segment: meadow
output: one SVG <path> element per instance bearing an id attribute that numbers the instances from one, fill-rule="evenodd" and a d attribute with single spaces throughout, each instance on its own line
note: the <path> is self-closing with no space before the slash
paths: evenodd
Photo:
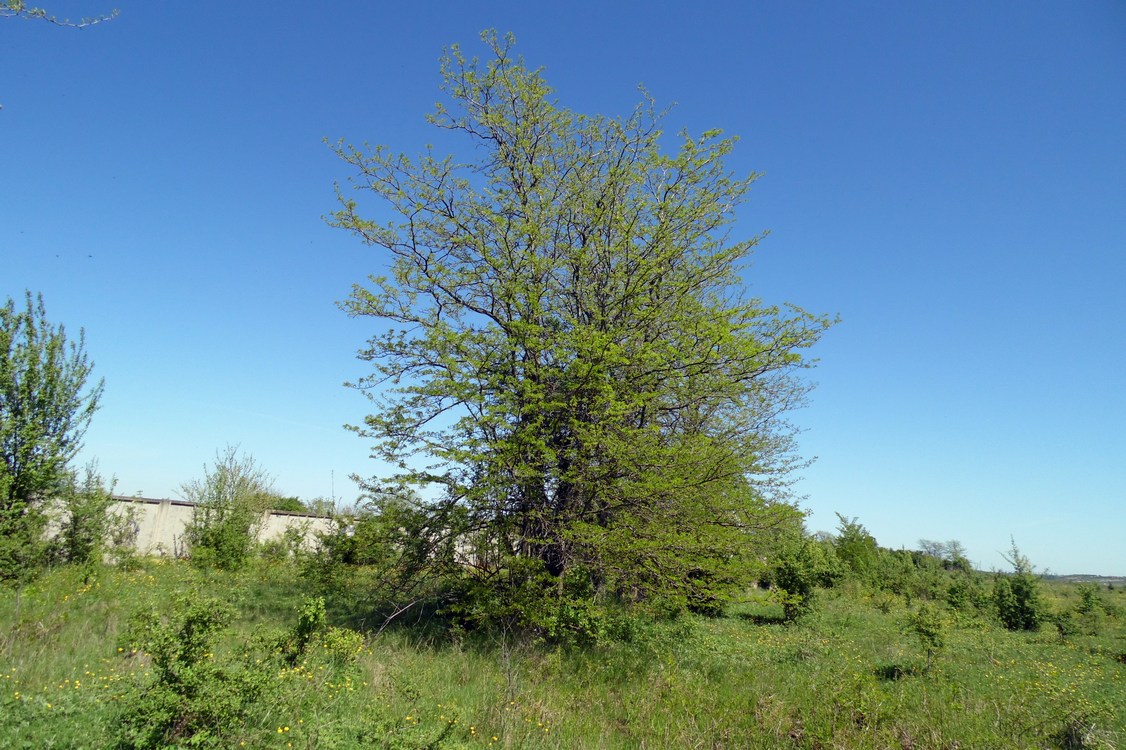
<path id="1" fill-rule="evenodd" d="M 636 621 L 613 640 L 583 647 L 554 645 L 501 629 L 478 633 L 449 628 L 427 610 L 405 613 L 387 627 L 366 616 L 362 584 L 336 594 L 319 614 L 309 585 L 291 561 L 259 559 L 240 572 L 200 569 L 178 560 L 144 559 L 131 570 L 63 565 L 20 590 L 0 588 L 0 748 L 219 747 L 302 748 L 1115 748 L 1126 742 L 1126 622 L 1126 592 L 1100 587 L 1102 609 L 1061 628 L 1048 624 L 1035 631 L 1009 631 L 989 617 L 937 606 L 939 638 L 930 646 L 907 626 L 919 603 L 850 582 L 818 593 L 817 607 L 795 622 L 784 622 L 782 608 L 764 590 L 752 589 L 721 616 Z M 1042 581 L 1045 600 L 1053 612 L 1071 611 L 1080 601 L 1075 584 Z M 147 725 L 171 720 L 184 725 L 178 741 L 145 734 Z"/>

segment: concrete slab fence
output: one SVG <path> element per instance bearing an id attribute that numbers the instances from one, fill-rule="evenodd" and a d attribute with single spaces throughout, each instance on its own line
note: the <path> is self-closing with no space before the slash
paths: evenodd
<path id="1" fill-rule="evenodd" d="M 143 555 L 181 556 L 185 554 L 184 531 L 193 516 L 194 503 L 182 500 L 116 496 L 109 512 L 119 515 L 131 515 L 136 551 Z M 259 544 L 280 538 L 290 529 L 296 529 L 303 535 L 306 546 L 312 547 L 319 532 L 327 532 L 331 526 L 331 519 L 324 516 L 288 511 L 269 510 L 264 512 L 255 527 Z"/>

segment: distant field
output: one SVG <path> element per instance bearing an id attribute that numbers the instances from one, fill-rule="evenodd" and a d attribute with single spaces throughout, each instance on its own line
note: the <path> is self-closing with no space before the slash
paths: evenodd
<path id="1" fill-rule="evenodd" d="M 451 634 L 415 620 L 367 637 L 361 650 L 330 646 L 301 653 L 288 664 L 271 635 L 293 630 L 306 593 L 296 569 L 287 563 L 259 564 L 244 574 L 203 573 L 181 563 L 146 561 L 138 571 L 101 570 L 88 580 L 80 570 L 60 568 L 21 592 L 0 590 L 0 748 L 108 748 L 119 742 L 123 720 L 135 722 L 138 695 L 153 703 L 151 658 L 133 650 L 126 634 L 137 611 L 169 612 L 178 597 L 215 597 L 235 604 L 234 621 L 201 651 L 201 669 L 217 681 L 233 674 L 237 690 L 255 691 L 251 707 L 222 736 L 195 738 L 214 747 L 337 748 L 1113 748 L 1126 744 L 1126 625 L 1122 616 L 1100 615 L 1064 640 L 1051 625 L 1032 633 L 1012 633 L 985 619 L 943 612 L 946 642 L 928 673 L 923 648 L 904 628 L 909 611 L 903 599 L 847 587 L 821 593 L 816 612 L 794 625 L 782 624 L 780 608 L 752 593 L 724 617 L 637 625 L 629 641 L 585 650 L 555 648 L 505 635 Z M 354 592 L 328 608 L 330 625 L 362 623 L 362 597 Z M 1073 600 L 1072 585 L 1044 584 L 1052 606 L 1061 610 Z M 1100 594 L 1112 609 L 1126 610 L 1126 591 L 1103 588 Z"/>

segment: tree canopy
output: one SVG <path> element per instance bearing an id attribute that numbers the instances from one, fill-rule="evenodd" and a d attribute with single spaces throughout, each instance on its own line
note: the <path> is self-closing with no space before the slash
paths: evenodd
<path id="1" fill-rule="evenodd" d="M 28 291 L 24 310 L 18 309 L 11 297 L 0 309 L 0 579 L 16 577 L 33 565 L 28 556 L 40 546 L 45 503 L 69 481 L 67 465 L 80 449 L 85 431 L 98 405 L 103 388 L 101 380 L 87 389 L 93 366 L 85 351 L 84 333 L 80 331 L 77 340 L 67 338 L 64 326 L 49 323 L 41 296 L 34 298 Z"/>
<path id="2" fill-rule="evenodd" d="M 388 272 L 357 285 L 343 307 L 353 316 L 373 316 L 386 324 L 359 354 L 374 370 L 357 384 L 378 406 L 355 431 L 374 441 L 374 455 L 398 465 L 400 474 L 369 484 L 374 496 L 403 497 L 402 486 L 422 491 L 418 506 L 435 539 L 451 533 L 476 542 L 476 563 L 486 576 L 511 567 L 511 559 L 536 560 L 550 578 L 578 570 L 602 587 L 635 597 L 669 596 L 689 599 L 716 581 L 729 580 L 754 556 L 763 529 L 795 516 L 785 489 L 798 458 L 785 413 L 802 403 L 809 387 L 796 373 L 810 363 L 802 356 L 833 321 L 792 306 L 770 306 L 746 294 L 742 273 L 759 236 L 733 239 L 734 213 L 758 175 L 733 176 L 723 164 L 736 142 L 715 129 L 696 136 L 681 132 L 674 153 L 665 152 L 661 113 L 647 95 L 627 118 L 581 115 L 558 105 L 542 75 L 512 54 L 513 38 L 484 33 L 491 56 L 484 64 L 454 46 L 441 58 L 442 88 L 449 100 L 428 117 L 431 126 L 465 136 L 467 161 L 426 151 L 414 159 L 379 148 L 336 145 L 336 153 L 355 170 L 355 188 L 378 195 L 401 217 L 388 225 L 368 218 L 354 196 L 342 193 L 334 222 L 384 252 Z"/>

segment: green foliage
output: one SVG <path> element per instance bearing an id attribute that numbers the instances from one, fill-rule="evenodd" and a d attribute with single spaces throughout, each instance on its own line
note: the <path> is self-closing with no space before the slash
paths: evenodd
<path id="1" fill-rule="evenodd" d="M 900 595 L 909 600 L 933 598 L 934 590 L 934 566 L 920 567 L 916 558 L 909 551 L 878 549 L 866 564 L 861 580 L 873 587 Z"/>
<path id="2" fill-rule="evenodd" d="M 880 548 L 871 567 L 863 580 L 870 587 L 895 593 L 910 601 L 919 600 L 932 601 L 957 599 L 956 608 L 969 613 L 979 601 L 981 595 L 980 582 L 972 571 L 958 564 L 952 564 L 942 558 L 921 551 L 891 550 Z"/>
<path id="3" fill-rule="evenodd" d="M 1046 608 L 1039 591 L 1039 581 L 1028 559 L 1021 554 L 1014 541 L 1007 559 L 1014 568 L 1014 572 L 1009 575 L 998 575 L 994 582 L 993 597 L 999 619 L 1008 630 L 1037 630 L 1046 616 Z"/>
<path id="4" fill-rule="evenodd" d="M 581 115 L 556 106 L 544 78 L 511 54 L 512 40 L 486 33 L 491 59 L 479 64 L 454 47 L 442 60 L 443 88 L 453 106 L 439 105 L 430 122 L 468 139 L 470 162 L 426 154 L 416 158 L 339 145 L 335 152 L 358 172 L 359 187 L 387 202 L 404 221 L 388 226 L 363 217 L 357 201 L 343 196 L 334 222 L 388 253 L 390 272 L 356 288 L 345 306 L 349 314 L 379 317 L 382 330 L 360 354 L 375 370 L 358 384 L 379 406 L 356 431 L 374 441 L 375 454 L 403 470 L 390 484 L 432 488 L 413 509 L 429 518 L 422 545 L 442 545 L 455 536 L 474 546 L 484 581 L 497 580 L 512 558 L 536 559 L 554 579 L 575 568 L 589 571 L 599 589 L 627 601 L 657 600 L 718 610 L 727 592 L 739 589 L 788 508 L 785 481 L 795 462 L 793 432 L 779 415 L 801 403 L 808 388 L 796 375 L 807 364 L 802 355 L 832 322 L 796 308 L 773 308 L 742 295 L 742 267 L 758 238 L 728 243 L 728 228 L 754 177 L 733 178 L 723 164 L 735 143 L 712 130 L 697 137 L 681 134 L 676 154 L 662 153 L 661 116 L 647 100 L 625 119 Z M 405 559 L 446 561 L 443 553 Z"/>
<path id="5" fill-rule="evenodd" d="M 968 614 L 987 611 L 992 604 L 989 593 L 982 582 L 982 577 L 972 572 L 962 571 L 952 577 L 946 588 L 945 598 L 948 605 L 957 612 Z"/>
<path id="6" fill-rule="evenodd" d="M 510 633 L 478 629 L 450 642 L 435 643 L 426 618 L 412 609 L 361 652 L 339 649 L 350 657 L 338 666 L 315 636 L 293 668 L 255 635 L 264 632 L 293 633 L 305 585 L 287 564 L 251 566 L 239 572 L 202 571 L 179 561 L 147 560 L 142 571 L 103 570 L 92 585 L 83 585 L 83 570 L 68 565 L 51 570 L 21 591 L 0 588 L 0 747 L 121 747 L 122 715 L 157 678 L 151 658 L 135 653 L 119 631 L 138 602 L 151 602 L 166 625 L 178 618 L 183 595 L 201 599 L 241 592 L 241 612 L 207 642 L 202 663 L 210 663 L 234 680 L 262 681 L 259 697 L 223 729 L 170 740 L 165 746 L 340 749 L 367 747 L 440 748 L 603 748 L 617 750 L 641 747 L 806 748 L 1112 748 L 1126 735 L 1126 682 L 1120 679 L 1126 623 L 1106 615 L 1104 632 L 1059 639 L 1005 631 L 996 621 L 946 618 L 940 667 L 927 674 L 904 662 L 904 609 L 899 603 L 886 614 L 871 606 L 865 588 L 849 584 L 820 593 L 816 616 L 782 626 L 779 606 L 759 597 L 731 606 L 728 617 L 631 620 L 634 636 L 607 638 L 588 648 L 562 648 Z M 1071 584 L 1042 580 L 1044 599 L 1073 606 L 1078 599 Z M 343 616 L 328 598 L 326 622 Z M 1103 597 L 1126 601 L 1126 593 L 1116 591 Z"/>
<path id="7" fill-rule="evenodd" d="M 259 555 L 266 560 L 277 562 L 304 557 L 307 551 L 306 546 L 307 525 L 303 524 L 287 526 L 281 535 L 261 543 L 258 548 Z"/>
<path id="8" fill-rule="evenodd" d="M 925 649 L 927 659 L 926 668 L 927 673 L 931 669 L 933 657 L 946 646 L 946 624 L 939 609 L 927 603 L 923 603 L 908 617 L 906 629 L 918 639 Z"/>
<path id="9" fill-rule="evenodd" d="M 41 296 L 34 298 L 27 292 L 25 309 L 18 310 L 11 297 L 0 309 L 0 582 L 20 582 L 33 577 L 45 558 L 46 547 L 44 537 L 49 503 L 69 485 L 68 463 L 79 450 L 86 429 L 98 405 L 104 387 L 100 381 L 87 389 L 93 366 L 84 351 L 84 332 L 80 331 L 77 340 L 68 339 L 63 326 L 49 323 Z"/>
<path id="10" fill-rule="evenodd" d="M 271 491 L 269 475 L 249 456 L 239 457 L 237 447 L 230 446 L 218 454 L 213 468 L 204 467 L 204 477 L 182 485 L 183 496 L 194 504 L 193 515 L 184 532 L 193 563 L 202 567 L 215 567 L 226 570 L 237 570 L 245 565 L 254 547 L 259 520 L 276 495 Z"/>
<path id="11" fill-rule="evenodd" d="M 1082 614 L 1091 614 L 1100 610 L 1105 612 L 1110 613 L 1110 609 L 1103 600 L 1100 595 L 1098 585 L 1092 582 L 1085 582 L 1077 585 L 1076 592 L 1079 595 L 1080 601 L 1075 607 L 1076 611 Z"/>
<path id="12" fill-rule="evenodd" d="M 858 577 L 863 578 L 874 572 L 879 560 L 879 548 L 874 538 L 856 517 L 849 519 L 837 512 L 838 528 L 834 542 L 838 558 Z"/>
<path id="13" fill-rule="evenodd" d="M 312 680 L 315 674 L 350 685 L 356 660 L 364 650 L 364 636 L 350 629 L 328 626 L 324 599 L 305 599 L 295 625 L 278 636 L 259 637 L 232 650 L 221 643 L 236 612 L 227 601 L 194 593 L 176 594 L 170 607 L 142 609 L 134 615 L 120 638 L 119 650 L 132 659 L 145 658 L 151 662 L 152 678 L 135 685 L 121 697 L 119 740 L 123 748 L 232 747 L 282 699 L 281 692 L 288 675 Z"/>
<path id="14" fill-rule="evenodd" d="M 292 667 L 309 658 L 313 652 L 319 650 L 319 655 L 337 665 L 352 664 L 362 650 L 364 643 L 363 636 L 354 630 L 329 626 L 327 622 L 326 603 L 323 597 L 305 598 L 299 613 L 298 622 L 293 628 L 270 643 L 270 650 L 279 657 L 284 665 Z"/>
<path id="15" fill-rule="evenodd" d="M 972 571 L 972 566 L 966 555 L 965 546 L 959 540 L 950 540 L 946 542 L 937 542 L 925 539 L 919 539 L 920 552 L 939 561 L 946 570 L 958 570 L 966 572 Z"/>
<path id="16" fill-rule="evenodd" d="M 1073 610 L 1066 610 L 1057 613 L 1051 617 L 1052 624 L 1055 626 L 1062 640 L 1066 640 L 1081 633 L 1081 628 Z"/>
<path id="17" fill-rule="evenodd" d="M 301 557 L 301 575 L 323 594 L 331 596 L 350 586 L 358 567 L 378 582 L 365 593 L 368 597 L 395 608 L 394 602 L 413 601 L 433 594 L 435 581 L 447 576 L 456 578 L 472 553 L 468 548 L 469 539 L 458 535 L 456 530 L 463 528 L 455 514 L 433 514 L 426 511 L 409 492 L 398 487 L 376 493 L 358 513 L 335 515 L 329 530 L 318 535 L 316 551 Z"/>
<path id="18" fill-rule="evenodd" d="M 364 646 L 364 636 L 355 630 L 348 628 L 329 626 L 318 634 L 316 641 L 325 659 L 337 665 L 349 665 L 354 663 Z"/>
<path id="19" fill-rule="evenodd" d="M 644 630 L 647 618 L 669 614 L 649 607 L 648 614 L 627 610 L 609 597 L 597 595 L 590 571 L 574 568 L 559 576 L 551 575 L 539 559 L 513 557 L 496 573 L 487 578 L 473 574 L 462 576 L 446 591 L 447 602 L 444 612 L 458 629 L 496 634 L 519 633 L 550 644 L 569 646 L 591 646 L 619 640 L 633 640 Z"/>
<path id="20" fill-rule="evenodd" d="M 1099 585 L 1093 582 L 1084 582 L 1076 585 L 1074 591 L 1078 596 L 1078 601 L 1071 606 L 1059 610 L 1049 618 L 1056 627 L 1062 639 L 1067 640 L 1080 634 L 1096 635 L 1106 629 L 1108 618 L 1116 618 L 1119 614 L 1118 609 L 1100 594 Z"/>
<path id="21" fill-rule="evenodd" d="M 309 511 L 308 507 L 297 497 L 283 497 L 279 495 L 275 495 L 268 500 L 268 508 L 272 510 L 291 512 L 304 513 Z"/>
<path id="22" fill-rule="evenodd" d="M 842 576 L 842 568 L 831 547 L 802 535 L 786 544 L 780 553 L 775 557 L 770 578 L 776 589 L 779 600 L 783 607 L 784 617 L 787 621 L 795 620 L 812 610 L 817 586 L 830 586 Z"/>
<path id="23" fill-rule="evenodd" d="M 333 517 L 338 515 L 338 509 L 335 500 L 322 497 L 318 497 L 310 500 L 305 503 L 308 512 L 313 515 L 321 517 Z"/>
<path id="24" fill-rule="evenodd" d="M 123 643 L 148 655 L 151 660 L 153 676 L 150 682 L 137 688 L 124 700 L 120 720 L 120 740 L 123 747 L 140 750 L 188 745 L 198 747 L 229 747 L 229 737 L 239 729 L 267 686 L 266 674 L 245 665 L 233 667 L 215 658 L 216 639 L 234 616 L 234 609 L 223 600 L 188 595 L 178 597 L 166 615 L 162 616 L 152 610 L 135 615 L 124 636 Z"/>
<path id="25" fill-rule="evenodd" d="M 283 658 L 292 667 L 306 651 L 313 638 L 323 632 L 327 628 L 325 602 L 323 598 L 311 598 L 306 600 L 300 612 L 299 620 L 290 637 L 281 649 Z"/>
<path id="26" fill-rule="evenodd" d="M 127 512 L 117 514 L 111 510 L 115 504 L 112 492 L 112 483 L 107 486 L 97 471 L 96 464 L 90 463 L 80 477 L 76 472 L 70 475 L 67 485 L 60 494 L 61 514 L 57 521 L 58 528 L 52 540 L 52 557 L 62 562 L 86 566 L 97 565 L 107 561 L 122 563 L 132 559 L 134 538 L 133 515 Z"/>

